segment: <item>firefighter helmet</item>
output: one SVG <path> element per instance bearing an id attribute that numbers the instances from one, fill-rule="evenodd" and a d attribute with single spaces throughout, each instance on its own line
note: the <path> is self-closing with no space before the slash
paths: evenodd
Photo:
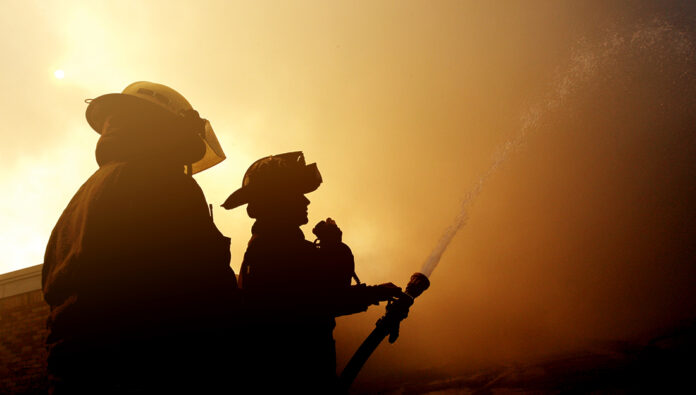
<path id="1" fill-rule="evenodd" d="M 254 162 L 244 174 L 242 186 L 228 197 L 221 206 L 229 210 L 247 203 L 258 197 L 283 191 L 290 191 L 304 194 L 316 190 L 322 182 L 322 178 L 315 162 L 306 166 L 304 155 L 301 151 L 296 151 L 265 157 Z"/>
<path id="2" fill-rule="evenodd" d="M 223 161 L 226 157 L 208 120 L 199 118 L 198 114 L 181 94 L 169 87 L 161 84 L 143 81 L 139 81 L 129 85 L 120 93 L 114 93 L 103 95 L 92 100 L 88 100 L 89 105 L 86 110 L 86 117 L 89 124 L 96 132 L 101 134 L 105 123 L 109 116 L 125 112 L 140 115 L 144 117 L 153 116 L 177 117 L 187 124 L 195 125 L 193 131 L 205 142 L 205 154 L 190 166 L 193 174 L 200 172 Z M 191 117 L 195 118 L 196 123 L 190 121 Z"/>

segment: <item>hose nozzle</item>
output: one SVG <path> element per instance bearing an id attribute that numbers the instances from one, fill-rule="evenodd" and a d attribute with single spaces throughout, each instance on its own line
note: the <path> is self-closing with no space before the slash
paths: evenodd
<path id="1" fill-rule="evenodd" d="M 412 275 L 408 284 L 407 284 L 405 293 L 414 298 L 420 296 L 423 292 L 429 288 L 430 282 L 427 276 L 421 273 L 417 272 Z"/>

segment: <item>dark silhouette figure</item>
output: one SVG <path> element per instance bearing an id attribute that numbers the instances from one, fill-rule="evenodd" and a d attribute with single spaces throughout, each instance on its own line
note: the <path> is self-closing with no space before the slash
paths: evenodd
<path id="1" fill-rule="evenodd" d="M 163 85 L 137 81 L 121 93 L 102 96 L 92 101 L 86 110 L 89 123 L 101 136 L 95 149 L 99 169 L 82 185 L 63 212 L 52 233 L 46 250 L 43 271 L 43 293 L 51 309 L 47 325 L 50 331 L 47 339 L 50 391 L 55 394 L 163 393 L 196 388 L 199 394 L 201 389 L 216 387 L 223 368 L 218 361 L 230 361 L 230 353 L 225 341 L 235 300 L 236 280 L 230 265 L 229 239 L 221 234 L 213 223 L 202 191 L 191 175 L 223 160 L 224 156 L 208 122 L 200 118 L 183 96 Z"/>
<path id="2" fill-rule="evenodd" d="M 302 152 L 292 152 L 263 158 L 252 164 L 244 177 L 243 186 L 229 197 L 223 205 L 227 210 L 247 203 L 248 216 L 257 219 L 252 228 L 252 236 L 241 267 L 239 281 L 245 303 L 248 326 L 239 342 L 243 349 L 242 387 L 245 391 L 257 393 L 273 393 L 298 391 L 302 393 L 331 393 L 337 391 L 335 345 L 332 332 L 335 326 L 335 316 L 365 311 L 370 304 L 377 304 L 400 294 L 400 289 L 391 283 L 378 286 L 351 285 L 351 277 L 355 276 L 353 256 L 349 247 L 341 241 L 341 231 L 332 220 L 323 221 L 314 228 L 319 238 L 316 244 L 306 240 L 299 226 L 308 223 L 307 208 L 310 201 L 303 195 L 316 189 L 322 180 L 315 163 L 306 166 Z"/>

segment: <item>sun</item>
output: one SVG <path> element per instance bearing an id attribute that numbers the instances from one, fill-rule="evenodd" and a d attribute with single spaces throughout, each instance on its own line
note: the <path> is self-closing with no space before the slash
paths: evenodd
<path id="1" fill-rule="evenodd" d="M 65 76 L 65 74 L 63 70 L 59 69 L 54 72 L 54 74 L 55 78 L 59 79 L 63 79 Z"/>

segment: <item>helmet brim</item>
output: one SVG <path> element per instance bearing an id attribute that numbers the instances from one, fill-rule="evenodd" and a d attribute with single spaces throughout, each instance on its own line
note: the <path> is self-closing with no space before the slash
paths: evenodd
<path id="1" fill-rule="evenodd" d="M 251 194 L 248 187 L 242 187 L 237 190 L 230 195 L 221 206 L 228 210 L 233 209 L 240 206 L 248 203 L 250 199 Z"/>
<path id="2" fill-rule="evenodd" d="M 161 116 L 173 118 L 177 116 L 165 109 L 147 100 L 132 95 L 119 93 L 113 93 L 100 96 L 90 101 L 85 114 L 88 123 L 97 133 L 101 134 L 106 120 L 111 116 L 116 114 L 125 112 L 131 114 L 146 116 Z"/>

